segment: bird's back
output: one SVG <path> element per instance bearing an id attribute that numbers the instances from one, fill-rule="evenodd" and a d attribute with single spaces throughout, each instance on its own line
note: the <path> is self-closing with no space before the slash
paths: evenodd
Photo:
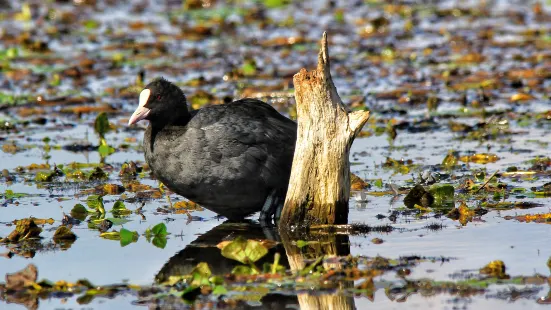
<path id="1" fill-rule="evenodd" d="M 147 161 L 156 177 L 175 192 L 216 212 L 231 218 L 241 217 L 259 211 L 270 191 L 276 189 L 285 194 L 288 185 L 296 138 L 296 123 L 281 115 L 271 106 L 261 101 L 253 99 L 243 99 L 228 104 L 212 106 L 191 112 L 192 116 L 186 125 L 169 126 L 159 129 L 149 127 L 146 133 L 144 143 Z"/>

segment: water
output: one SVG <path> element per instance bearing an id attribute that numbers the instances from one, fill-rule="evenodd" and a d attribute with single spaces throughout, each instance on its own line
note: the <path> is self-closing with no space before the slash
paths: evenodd
<path id="1" fill-rule="evenodd" d="M 73 162 L 96 164 L 103 160 L 95 149 L 75 153 L 62 148 L 73 144 L 98 146 L 99 140 L 93 129 L 95 114 L 63 112 L 74 105 L 39 106 L 33 100 L 39 95 L 49 98 L 86 96 L 94 99 L 85 105 L 98 106 L 108 103 L 116 110 L 108 116 L 115 129 L 106 135 L 107 142 L 117 150 L 103 161 L 110 166 L 108 183 L 125 185 L 117 173 L 124 162 L 131 160 L 143 164 L 141 144 L 144 129 L 130 130 L 124 125 L 137 103 L 138 86 L 132 91 L 138 73 L 144 69 L 146 81 L 160 75 L 180 83 L 190 100 L 201 89 L 218 98 L 272 95 L 263 98 L 287 114 L 295 101 L 288 94 L 292 76 L 300 67 L 314 67 L 321 30 L 328 30 L 334 81 L 345 103 L 358 103 L 372 110 L 372 118 L 363 130 L 371 135 L 355 140 L 351 152 L 352 171 L 372 185 L 367 191 L 367 202 L 356 201 L 362 195 L 355 191 L 350 202 L 350 222 L 373 226 L 390 224 L 393 232 L 349 236 L 351 255 L 394 258 L 417 255 L 431 258 L 450 258 L 445 262 L 426 260 L 411 268 L 409 278 L 448 281 L 472 275 L 492 260 L 503 260 L 510 276 L 548 275 L 547 261 L 551 255 L 547 240 L 551 225 L 519 222 L 505 217 L 550 212 L 549 199 L 509 193 L 505 201 L 533 202 L 542 205 L 533 209 L 492 210 L 465 225 L 444 216 L 404 212 L 403 195 L 396 198 L 391 195 L 375 196 L 373 192 L 389 190 L 389 185 L 411 187 L 423 171 L 451 174 L 440 181 L 458 186 L 482 170 L 487 175 L 515 166 L 520 170 L 532 170 L 531 159 L 550 156 L 551 126 L 544 113 L 549 110 L 549 48 L 550 8 L 544 3 L 541 17 L 534 15 L 532 4 L 512 4 L 505 0 L 485 15 L 434 13 L 439 8 L 457 7 L 457 2 L 445 1 L 432 5 L 406 5 L 398 15 L 391 6 L 336 3 L 344 11 L 341 23 L 334 9 L 321 2 L 307 2 L 266 10 L 264 22 L 252 13 L 256 6 L 250 3 L 216 4 L 213 9 L 184 13 L 178 3 L 151 2 L 142 12 L 137 4 L 112 4 L 98 0 L 97 6 L 31 2 L 32 21 L 13 21 L 21 5 L 15 2 L 3 17 L 0 49 L 18 48 L 17 58 L 5 58 L 0 81 L 2 96 L 25 96 L 32 99 L 8 107 L 14 100 L 0 100 L 0 118 L 15 123 L 17 131 L 2 131 L 0 140 L 5 146 L 14 141 L 22 150 L 16 153 L 0 152 L 0 168 L 8 170 L 17 179 L 13 182 L 0 181 L 0 194 L 10 190 L 30 196 L 8 200 L 0 208 L 0 236 L 6 236 L 13 230 L 10 221 L 30 217 L 55 219 L 54 225 L 44 225 L 42 244 L 48 244 L 64 213 L 68 215 L 75 204 L 84 203 L 91 190 L 102 183 L 62 181 L 46 185 L 34 182 L 35 172 L 15 174 L 15 167 L 43 163 L 68 165 Z M 187 254 L 199 261 L 215 260 L 213 268 L 228 273 L 226 262 L 212 246 L 234 232 L 213 230 L 226 220 L 207 210 L 192 212 L 193 220 L 188 222 L 188 215 L 161 212 L 169 204 L 164 197 L 145 200 L 143 215 L 131 214 L 123 228 L 143 234 L 150 226 L 163 222 L 171 233 L 164 249 L 156 248 L 141 235 L 138 241 L 122 248 L 118 241 L 105 240 L 83 222 L 72 229 L 79 238 L 67 251 L 55 246 L 35 253 L 33 257 L 0 258 L 0 274 L 16 272 L 31 263 L 37 265 L 40 279 L 75 281 L 84 278 L 99 286 L 121 283 L 150 286 L 161 271 Z M 381 309 L 511 309 L 540 307 L 535 300 L 547 294 L 547 286 L 535 286 L 536 294 L 512 302 L 494 296 L 510 286 L 493 285 L 483 294 L 464 298 L 444 293 L 428 297 L 413 293 L 404 304 L 389 300 L 384 291 L 384 282 L 401 283 L 393 272 L 374 279 L 377 286 L 373 301 L 358 296 L 352 301 L 358 310 L 375 306 Z M 508 121 L 508 128 L 491 133 L 483 139 L 468 139 L 468 133 L 452 132 L 447 125 L 451 120 L 472 126 L 492 119 L 480 116 L 481 109 L 476 106 L 478 87 L 457 91 L 467 83 L 483 84 L 490 102 L 481 104 L 500 121 Z M 128 294 L 111 299 L 99 298 L 86 305 L 78 305 L 75 298 L 40 300 L 40 309 L 61 308 L 121 309 L 134 308 L 138 297 Z M 459 163 L 460 167 L 450 172 L 439 166 L 450 149 L 462 156 L 490 152 L 500 158 L 492 164 Z M 500 182 L 529 191 L 550 181 L 547 165 L 532 178 L 499 177 Z M 51 53 L 32 52 L 17 41 L 23 33 L 31 31 L 31 39 L 47 41 Z M 107 211 L 120 198 L 131 211 L 141 206 L 134 192 L 103 197 Z M 387 158 L 413 161 L 408 174 L 382 166 Z M 481 198 L 456 194 L 456 206 L 462 198 L 471 207 L 493 200 L 493 193 Z M 388 25 L 372 33 L 366 32 L 369 21 L 384 16 Z M 377 128 L 386 128 L 388 123 L 396 125 L 398 136 L 391 142 L 386 132 L 376 136 Z M 499 45 L 510 36 L 529 38 L 530 42 L 511 47 Z M 484 62 L 456 63 L 460 56 L 475 53 L 485 56 Z M 258 64 L 253 75 L 243 77 L 242 66 L 248 57 Z M 535 98 L 526 102 L 510 102 L 510 97 L 517 92 L 528 92 Z M 521 87 L 513 87 L 512 70 L 535 69 L 520 76 Z M 428 111 L 426 103 L 429 96 L 437 96 L 441 102 L 436 111 Z M 301 44 L 274 44 L 267 40 L 292 37 Z M 235 25 L 218 23 L 208 12 L 228 17 Z M 416 122 L 432 116 L 435 123 L 426 131 Z M 506 12 L 514 12 L 525 19 L 513 27 L 507 22 L 513 18 Z M 259 228 L 242 231 L 260 239 L 268 237 Z M 480 39 L 481 31 L 493 26 L 493 40 Z M 141 183 L 157 187 L 147 172 L 138 178 Z M 459 113 L 463 95 L 467 96 L 467 110 L 478 114 Z M 134 46 L 144 42 L 161 42 L 162 48 Z M 77 67 L 81 74 L 77 79 L 63 70 Z M 45 116 L 46 125 L 22 123 Z M 75 21 L 65 25 L 59 17 L 64 12 Z M 211 36 L 201 36 L 199 26 L 210 28 Z M 68 33 L 46 32 L 47 25 L 60 31 L 68 27 Z M 90 20 L 100 23 L 96 29 L 83 26 Z M 49 9 L 57 14 L 53 20 L 44 19 Z M 37 59 L 45 59 L 42 71 L 36 70 Z M 81 65 L 84 58 L 93 61 L 91 69 Z M 526 34 L 534 29 L 548 29 L 539 35 Z M 416 104 L 414 90 L 425 90 Z M 18 309 L 22 306 L 4 303 L 1 308 Z M 404 29 L 406 21 L 413 22 L 409 35 Z M 389 91 L 404 89 L 400 95 L 387 96 Z M 202 76 L 205 80 L 197 85 L 189 81 Z M 383 181 L 383 189 L 373 186 L 378 178 Z M 373 244 L 372 238 L 383 238 L 383 244 Z M 442 229 L 427 229 L 430 224 L 441 225 Z M 145 26 L 131 26 L 130 22 L 145 22 Z M 210 246 L 196 251 L 197 243 Z M 39 107 L 33 114 L 24 110 L 33 107 Z M 171 194 L 172 203 L 183 198 Z M 443 74 L 451 74 L 447 86 Z M 58 73 L 61 84 L 52 83 Z M 51 138 L 48 149 L 42 139 Z M 290 304 L 298 308 L 298 301 L 291 299 Z M 388 217 L 398 213 L 395 222 Z M 496 79 L 488 85 L 482 81 Z"/>

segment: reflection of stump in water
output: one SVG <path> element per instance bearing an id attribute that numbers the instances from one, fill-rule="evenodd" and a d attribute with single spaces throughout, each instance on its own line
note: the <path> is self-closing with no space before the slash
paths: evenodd
<path id="1" fill-rule="evenodd" d="M 242 264 L 236 261 L 223 257 L 220 249 L 216 247 L 221 241 L 232 240 L 238 236 L 242 236 L 246 239 L 270 239 L 272 235 L 267 236 L 266 228 L 251 222 L 225 222 L 200 236 L 171 258 L 161 269 L 156 276 L 156 282 L 161 282 L 165 281 L 172 275 L 182 275 L 189 274 L 196 265 L 201 262 L 207 262 L 213 274 L 222 275 L 231 273 L 234 267 Z M 268 254 L 258 261 L 256 265 L 260 267 L 266 262 L 273 263 L 275 253 L 279 252 L 281 256 L 280 264 L 287 268 L 288 264 L 285 258 L 283 246 L 278 245 L 269 250 Z"/>
<path id="2" fill-rule="evenodd" d="M 297 272 L 303 270 L 306 266 L 305 260 L 311 259 L 315 259 L 321 256 L 346 256 L 350 254 L 349 236 L 345 235 L 337 235 L 333 234 L 323 235 L 312 235 L 308 236 L 307 241 L 317 241 L 308 244 L 306 250 L 299 248 L 290 236 L 282 232 L 281 238 L 285 248 L 289 265 L 293 272 Z M 312 310 L 325 309 L 355 309 L 354 300 L 352 296 L 339 295 L 339 293 L 314 296 L 307 294 L 298 294 L 298 299 L 301 310 L 312 309 Z M 343 281 L 338 284 L 337 290 L 342 290 L 353 287 L 353 281 Z M 341 269 L 342 267 L 340 263 L 323 263 L 325 269 Z M 305 239 L 303 235 L 300 239 Z"/>

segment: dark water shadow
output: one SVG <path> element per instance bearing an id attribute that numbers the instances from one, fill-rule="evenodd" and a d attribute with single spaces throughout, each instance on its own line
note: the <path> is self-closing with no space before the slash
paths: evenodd
<path id="1" fill-rule="evenodd" d="M 156 276 L 155 281 L 159 283 L 165 281 L 172 275 L 180 275 L 190 273 L 197 264 L 201 262 L 207 262 L 213 273 L 219 275 L 231 273 L 233 268 L 242 264 L 236 261 L 223 257 L 220 249 L 216 246 L 221 242 L 227 240 L 232 240 L 238 236 L 241 236 L 247 239 L 267 239 L 278 241 L 277 231 L 269 227 L 264 227 L 257 223 L 251 221 L 233 222 L 227 221 L 203 234 L 169 259 L 163 266 Z M 256 265 L 261 266 L 266 262 L 273 263 L 275 253 L 279 252 L 281 256 L 280 264 L 284 267 L 289 268 L 283 245 L 279 244 L 269 250 L 268 254 L 258 261 Z"/>
<path id="2" fill-rule="evenodd" d="M 231 240 L 239 236 L 249 239 L 267 239 L 278 241 L 279 237 L 276 230 L 272 227 L 264 227 L 257 223 L 251 221 L 233 222 L 227 221 L 203 234 L 169 259 L 162 267 L 156 276 L 155 281 L 158 283 L 165 281 L 172 275 L 177 275 L 188 274 L 201 262 L 207 262 L 213 274 L 220 275 L 230 274 L 234 267 L 242 265 L 240 262 L 223 257 L 220 249 L 216 246 L 221 242 L 227 240 Z M 262 297 L 261 302 L 262 306 L 252 306 L 244 303 L 237 305 L 238 309 L 290 309 L 298 307 L 298 301 L 296 295 L 292 295 L 275 293 L 271 293 Z M 280 243 L 269 250 L 268 254 L 255 263 L 257 266 L 261 266 L 265 263 L 273 263 L 275 254 L 279 252 L 280 256 L 279 264 L 289 270 L 289 264 L 286 257 L 284 246 Z"/>
<path id="3" fill-rule="evenodd" d="M 227 221 L 203 234 L 169 259 L 162 267 L 156 276 L 155 281 L 159 283 L 167 280 L 172 275 L 190 274 L 199 262 L 207 262 L 213 274 L 221 275 L 230 274 L 234 267 L 241 265 L 239 262 L 223 257 L 220 249 L 216 247 L 220 242 L 241 236 L 247 239 L 270 239 L 279 242 L 276 246 L 270 249 L 267 255 L 257 262 L 256 266 L 261 266 L 265 263 L 273 263 L 276 252 L 281 255 L 279 264 L 296 273 L 302 270 L 311 262 L 320 257 L 345 256 L 350 254 L 349 236 L 345 235 L 330 234 L 324 235 L 310 235 L 292 236 L 286 233 L 280 234 L 276 227 L 267 227 L 251 221 L 235 222 Z M 300 309 L 355 309 L 354 298 L 340 293 L 332 293 L 312 295 L 300 292 L 296 295 L 292 294 L 269 293 L 261 299 L 262 306 L 256 306 L 241 304 L 238 309 L 287 309 L 300 307 Z M 338 292 L 353 286 L 353 281 L 341 281 L 335 283 L 332 292 Z M 322 263 L 326 269 L 340 268 L 339 263 Z M 296 240 L 310 241 L 308 246 L 298 247 Z"/>

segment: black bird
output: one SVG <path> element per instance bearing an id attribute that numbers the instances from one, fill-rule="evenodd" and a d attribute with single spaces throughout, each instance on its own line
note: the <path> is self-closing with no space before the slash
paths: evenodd
<path id="1" fill-rule="evenodd" d="M 264 221 L 279 217 L 287 190 L 295 146 L 297 127 L 296 123 L 282 115 L 267 103 L 254 99 L 242 99 L 230 103 L 209 106 L 196 110 L 188 110 L 185 96 L 180 88 L 163 78 L 159 78 L 148 84 L 140 94 L 138 107 L 129 120 L 129 126 L 145 119 L 150 121 L 144 135 L 144 146 L 145 158 L 155 177 L 171 190 L 208 209 L 233 220 L 240 219 L 261 210 L 260 219 Z"/>

